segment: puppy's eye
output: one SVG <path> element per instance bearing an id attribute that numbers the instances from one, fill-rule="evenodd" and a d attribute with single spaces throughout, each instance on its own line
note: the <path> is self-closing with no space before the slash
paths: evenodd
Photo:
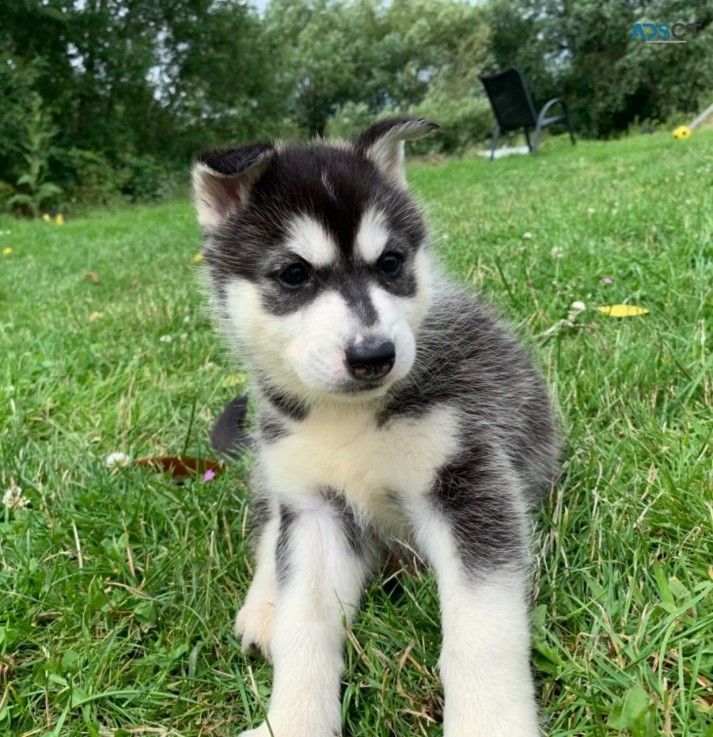
<path id="1" fill-rule="evenodd" d="M 310 279 L 310 271 L 307 265 L 300 262 L 296 262 L 283 269 L 278 275 L 278 279 L 281 284 L 292 289 L 297 288 L 305 284 Z"/>
<path id="2" fill-rule="evenodd" d="M 377 267 L 383 275 L 391 277 L 398 275 L 401 270 L 403 262 L 403 257 L 399 254 L 395 252 L 386 252 L 381 256 L 377 262 Z"/>

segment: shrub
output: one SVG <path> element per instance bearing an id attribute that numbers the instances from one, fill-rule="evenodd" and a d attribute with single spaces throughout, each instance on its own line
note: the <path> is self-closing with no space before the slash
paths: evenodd
<path id="1" fill-rule="evenodd" d="M 360 103 L 348 102 L 338 108 L 335 114 L 328 122 L 326 131 L 327 137 L 335 137 L 348 139 L 352 138 L 367 127 L 377 119 L 387 117 L 389 111 L 383 111 L 377 115 L 373 114 L 365 103 Z"/>
<path id="2" fill-rule="evenodd" d="M 118 165 L 118 177 L 121 194 L 126 200 L 133 203 L 142 202 L 154 202 L 160 200 L 165 194 L 165 167 L 158 162 L 154 157 L 147 155 L 137 155 L 129 153 L 120 155 Z"/>
<path id="3" fill-rule="evenodd" d="M 435 136 L 430 136 L 415 143 L 413 149 L 422 153 L 459 153 L 472 146 L 488 140 L 492 134 L 494 121 L 488 101 L 479 96 L 456 98 L 438 94 L 427 96 L 422 103 L 409 109 L 409 114 L 427 118 L 441 125 L 441 132 Z"/>
<path id="4" fill-rule="evenodd" d="M 60 187 L 48 180 L 50 164 L 50 159 L 54 152 L 52 142 L 58 131 L 52 124 L 49 115 L 43 107 L 41 98 L 35 93 L 30 103 L 30 111 L 24 123 L 24 128 L 19 145 L 20 156 L 24 161 L 21 173 L 16 182 L 17 192 L 8 199 L 8 206 L 27 215 L 37 217 L 42 207 L 55 205 L 62 191 Z"/>
<path id="5" fill-rule="evenodd" d="M 15 195 L 16 191 L 14 187 L 10 183 L 0 179 L 0 213 L 10 212 L 9 200 Z"/>

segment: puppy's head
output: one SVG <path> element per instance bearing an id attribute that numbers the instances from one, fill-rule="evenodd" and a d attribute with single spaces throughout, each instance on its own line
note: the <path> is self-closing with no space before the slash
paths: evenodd
<path id="1" fill-rule="evenodd" d="M 200 154 L 193 169 L 194 200 L 205 239 L 205 258 L 221 322 L 241 353 L 261 379 L 284 391 L 309 399 L 372 397 L 407 375 L 414 363 L 417 331 L 430 303 L 431 271 L 422 216 L 407 192 L 403 168 L 403 142 L 420 138 L 438 127 L 423 119 L 395 118 L 372 125 L 352 143 L 317 142 L 293 145 L 258 144 Z"/>

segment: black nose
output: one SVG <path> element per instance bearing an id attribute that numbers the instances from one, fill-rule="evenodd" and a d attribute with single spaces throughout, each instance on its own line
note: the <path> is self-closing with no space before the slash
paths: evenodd
<path id="1" fill-rule="evenodd" d="M 378 380 L 387 375 L 393 367 L 395 359 L 395 347 L 392 341 L 371 341 L 367 340 L 355 345 L 350 346 L 346 351 L 346 363 L 353 377 L 359 380 Z"/>

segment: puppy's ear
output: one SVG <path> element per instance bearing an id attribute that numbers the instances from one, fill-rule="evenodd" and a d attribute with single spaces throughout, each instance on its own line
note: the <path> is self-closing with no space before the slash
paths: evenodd
<path id="1" fill-rule="evenodd" d="M 219 149 L 199 154 L 195 161 L 192 172 L 193 198 L 200 226 L 205 230 L 210 230 L 219 226 L 231 213 L 245 206 L 252 186 L 266 169 L 275 152 L 272 143 L 257 143 L 234 149 Z"/>
<path id="2" fill-rule="evenodd" d="M 419 139 L 439 129 L 438 125 L 424 118 L 398 117 L 379 121 L 368 128 L 357 137 L 354 143 L 356 151 L 366 156 L 394 183 L 401 187 L 406 187 L 403 159 L 404 155 L 404 141 Z"/>

